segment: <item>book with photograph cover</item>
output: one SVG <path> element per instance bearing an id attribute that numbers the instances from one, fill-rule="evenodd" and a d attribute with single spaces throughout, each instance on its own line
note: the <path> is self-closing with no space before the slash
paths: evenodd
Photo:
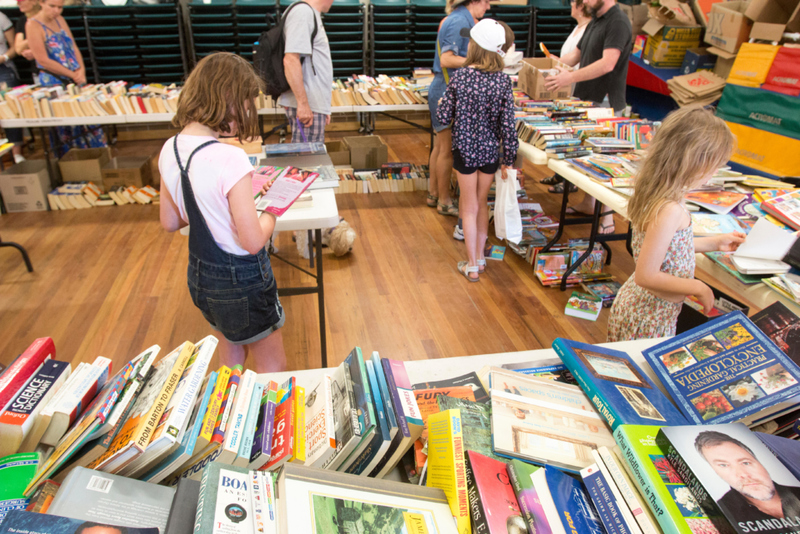
<path id="1" fill-rule="evenodd" d="M 569 384 L 578 385 L 571 373 L 559 358 L 549 359 L 507 364 L 503 364 L 502 368 L 535 377 L 548 379 Z"/>
<path id="2" fill-rule="evenodd" d="M 674 469 L 656 443 L 656 439 L 660 426 L 621 425 L 613 432 L 619 446 L 624 463 L 636 486 L 664 534 L 717 534 L 718 530 Z"/>
<path id="3" fill-rule="evenodd" d="M 493 454 L 492 445 L 491 418 L 491 408 L 489 404 L 471 401 L 467 399 L 463 399 L 440 395 L 436 398 L 440 411 L 455 409 L 460 409 L 463 426 L 470 430 L 464 434 L 464 451 L 474 451 L 495 459 L 501 459 Z"/>
<path id="4" fill-rule="evenodd" d="M 203 471 L 194 524 L 194 534 L 232 533 L 243 534 L 254 534 L 252 516 L 252 502 L 250 489 L 249 470 L 245 468 L 224 464 L 217 462 L 211 462 Z"/>
<path id="5" fill-rule="evenodd" d="M 747 534 L 754 532 L 768 532 L 776 534 L 794 534 L 800 531 L 800 482 L 744 424 L 662 427 L 658 433 L 656 443 L 699 503 L 708 510 L 720 531 Z"/>
<path id="6" fill-rule="evenodd" d="M 527 527 L 522 515 L 514 490 L 509 478 L 505 462 L 492 459 L 474 451 L 465 451 L 465 458 L 469 502 L 474 531 L 491 534 L 505 534 L 512 531 L 525 532 Z"/>
<path id="7" fill-rule="evenodd" d="M 117 524 L 105 524 L 101 522 L 89 522 L 79 519 L 75 519 L 54 515 L 15 510 L 9 512 L 0 525 L 0 534 L 15 534 L 24 532 L 30 534 L 74 534 L 82 532 L 84 527 L 95 526 L 106 534 L 159 534 L 159 530 L 155 528 L 135 528 Z"/>
<path id="8" fill-rule="evenodd" d="M 627 354 L 620 351 L 561 338 L 557 338 L 553 343 L 553 347 L 561 359 L 576 378 L 583 389 L 613 430 L 620 424 L 643 424 L 674 425 L 687 424 L 685 418 Z"/>
<path id="9" fill-rule="evenodd" d="M 796 478 L 800 479 L 800 442 L 795 439 L 789 439 L 784 437 L 758 432 L 753 432 Z"/>
<path id="10" fill-rule="evenodd" d="M 535 472 L 542 468 L 513 458 L 506 466 L 510 482 L 515 493 L 520 510 L 527 526 L 528 532 L 539 534 L 555 534 L 551 528 L 539 497 L 533 483 L 532 477 Z"/>
<path id="11" fill-rule="evenodd" d="M 413 390 L 425 390 L 443 388 L 449 388 L 467 386 L 472 388 L 475 402 L 486 403 L 489 401 L 489 397 L 478 376 L 474 371 L 469 373 L 445 380 L 421 382 L 413 386 Z M 418 397 L 418 404 L 420 400 Z"/>
<path id="12" fill-rule="evenodd" d="M 735 231 L 740 232 L 749 233 L 750 227 L 745 224 L 735 217 L 729 214 L 699 213 L 692 213 L 691 216 L 692 221 L 693 235 L 697 237 L 702 236 L 709 236 L 730 233 Z"/>
<path id="13" fill-rule="evenodd" d="M 717 424 L 729 422 L 761 423 L 797 404 L 797 395 L 800 391 L 800 368 L 788 357 L 757 327 L 740 311 L 734 311 L 642 351 L 644 356 L 689 422 L 696 424 Z"/>
<path id="14" fill-rule="evenodd" d="M 758 312 L 750 317 L 751 321 L 775 343 L 793 362 L 800 364 L 800 318 L 780 301 L 776 302 Z"/>
<path id="15" fill-rule="evenodd" d="M 425 463 L 427 456 L 425 452 L 425 447 L 428 437 L 428 426 L 427 422 L 429 416 L 439 412 L 439 406 L 436 398 L 443 395 L 458 398 L 463 398 L 474 401 L 475 397 L 471 386 L 456 386 L 454 387 L 446 387 L 418 390 L 413 392 L 424 427 L 420 438 L 415 441 L 414 445 L 416 466 L 418 470 L 422 468 Z"/>

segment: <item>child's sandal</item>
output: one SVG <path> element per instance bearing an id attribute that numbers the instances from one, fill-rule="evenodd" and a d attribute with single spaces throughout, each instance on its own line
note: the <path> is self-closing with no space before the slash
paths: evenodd
<path id="1" fill-rule="evenodd" d="M 441 215 L 458 217 L 458 208 L 453 204 L 446 205 L 439 203 L 437 206 L 437 212 Z"/>
<path id="2" fill-rule="evenodd" d="M 426 202 L 428 207 L 437 207 L 438 203 L 438 197 L 428 194 L 427 197 Z"/>
<path id="3" fill-rule="evenodd" d="M 479 259 L 477 260 L 478 272 L 479 274 L 483 274 L 485 272 L 486 260 L 484 259 Z"/>
<path id="4" fill-rule="evenodd" d="M 479 282 L 479 277 L 472 278 L 470 275 L 472 273 L 479 273 L 479 266 L 469 266 L 468 261 L 459 261 L 457 265 L 458 270 L 468 281 L 473 282 Z"/>

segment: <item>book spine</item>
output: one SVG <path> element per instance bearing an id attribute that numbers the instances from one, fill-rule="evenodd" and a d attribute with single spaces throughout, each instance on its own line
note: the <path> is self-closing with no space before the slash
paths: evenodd
<path id="1" fill-rule="evenodd" d="M 256 383 L 251 398 L 250 407 L 248 411 L 248 415 L 243 434 L 242 444 L 239 451 L 239 456 L 245 458 L 249 459 L 253 444 L 255 432 L 263 395 L 264 386 L 260 383 Z"/>
<path id="2" fill-rule="evenodd" d="M 630 534 L 631 532 L 622 518 L 621 512 L 602 473 L 597 465 L 594 464 L 581 472 L 584 484 L 589 494 L 591 500 L 604 527 L 607 534 Z M 591 471 L 590 475 L 585 472 Z"/>
<path id="3" fill-rule="evenodd" d="M 637 491 L 632 488 L 625 473 L 623 473 L 615 455 L 606 447 L 600 447 L 597 451 L 606 469 L 617 488 L 622 498 L 644 534 L 659 534 L 658 528 L 652 522 L 648 512 L 639 498 Z"/>
<path id="4" fill-rule="evenodd" d="M 56 353 L 54 344 L 52 338 L 46 337 L 36 339 L 14 362 L 9 368 L 5 370 L 0 378 L 0 408 L 5 409 L 9 402 L 12 398 L 44 360 L 49 357 L 55 358 Z"/>
<path id="5" fill-rule="evenodd" d="M 408 422 L 405 415 L 404 408 L 401 397 L 401 393 L 397 386 L 395 378 L 389 360 L 383 359 L 381 361 L 389 392 L 391 397 L 393 406 L 396 408 L 396 414 L 399 431 L 403 433 L 404 437 L 410 437 L 410 432 Z"/>
<path id="6" fill-rule="evenodd" d="M 588 380 L 586 374 L 587 370 L 575 358 L 572 350 L 566 346 L 561 338 L 557 338 L 552 345 L 558 355 L 576 379 L 588 398 L 589 398 L 596 408 L 599 414 L 606 420 L 613 431 L 620 423 L 618 415 L 611 405 L 604 400 L 599 391 L 594 385 L 592 381 Z"/>
<path id="7" fill-rule="evenodd" d="M 70 367 L 69 363 L 52 360 L 48 360 L 30 379 L 11 402 L 5 412 L 0 415 L 0 424 L 9 425 L 19 425 L 26 429 L 30 427 L 36 414 L 67 378 Z"/>
<path id="8" fill-rule="evenodd" d="M 230 426 L 225 436 L 225 451 L 233 453 L 235 459 L 241 444 L 241 440 L 252 393 L 256 374 L 250 370 L 246 370 L 243 374 L 237 392 L 231 417 Z"/>
<path id="9" fill-rule="evenodd" d="M 226 366 L 220 368 L 215 387 L 209 402 L 208 408 L 203 420 L 200 434 L 198 438 L 204 443 L 210 442 L 213 436 L 217 418 L 222 404 L 231 374 L 231 369 Z"/>
<path id="10" fill-rule="evenodd" d="M 538 498 L 531 482 L 528 482 L 527 487 L 523 485 L 516 467 L 513 462 L 508 462 L 506 466 L 510 481 L 528 529 L 529 534 L 551 534 L 549 526 L 543 525 L 537 521 L 532 508 L 534 504 L 531 500 L 537 500 Z"/>
<path id="11" fill-rule="evenodd" d="M 225 392 L 215 426 L 211 442 L 224 444 L 225 430 L 232 411 L 235 398 L 241 376 L 241 366 L 235 366 L 232 370 Z"/>
<path id="12" fill-rule="evenodd" d="M 216 502 L 216 491 L 217 483 L 216 476 L 212 476 L 212 471 L 218 475 L 219 471 L 207 468 L 203 471 L 194 525 L 193 534 L 210 534 L 212 525 L 208 522 L 213 521 L 213 514 Z"/>
<path id="13" fill-rule="evenodd" d="M 292 461 L 301 464 L 305 463 L 306 457 L 305 397 L 305 388 L 296 385 L 297 391 L 295 397 L 295 414 L 294 435 L 295 453 Z"/>
<path id="14" fill-rule="evenodd" d="M 490 530 L 484 510 L 484 506 L 479 492 L 468 454 L 465 457 L 465 469 L 467 488 L 467 492 L 472 523 L 473 532 L 478 533 L 489 533 Z"/>

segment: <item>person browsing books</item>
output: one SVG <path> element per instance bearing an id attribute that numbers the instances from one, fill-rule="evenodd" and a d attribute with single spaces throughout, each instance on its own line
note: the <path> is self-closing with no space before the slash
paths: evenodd
<path id="1" fill-rule="evenodd" d="M 286 363 L 281 331 L 285 318 L 265 245 L 273 234 L 276 217 L 267 212 L 259 218 L 255 207 L 252 180 L 254 171 L 243 149 L 218 142 L 220 134 L 238 136 L 239 140 L 254 138 L 259 132 L 255 101 L 263 84 L 247 60 L 230 53 L 216 53 L 203 58 L 194 69 L 184 85 L 173 122 L 182 131 L 167 141 L 160 154 L 159 167 L 162 178 L 161 187 L 160 222 L 169 233 L 190 224 L 188 282 L 192 299 L 212 328 L 220 332 L 220 363 L 229 367 L 244 364 L 246 346 L 254 358 L 256 371 L 260 373 L 284 370 Z"/>
<path id="2" fill-rule="evenodd" d="M 460 208 L 468 260 L 458 262 L 458 271 L 472 282 L 476 282 L 485 267 L 484 251 L 488 233 L 488 210 L 487 199 L 496 171 L 502 167 L 502 179 L 507 179 L 507 169 L 515 164 L 519 144 L 515 130 L 514 103 L 511 78 L 503 72 L 505 54 L 514 42 L 514 34 L 506 24 L 490 19 L 484 19 L 469 30 L 463 30 L 470 40 L 465 65 L 454 74 L 438 105 L 437 118 L 443 124 L 453 123 L 452 130 L 453 166 L 456 170 L 461 193 Z"/>
<path id="3" fill-rule="evenodd" d="M 20 85 L 19 78 L 13 59 L 17 54 L 14 46 L 15 38 L 15 30 L 14 26 L 5 14 L 0 13 L 0 24 L 3 34 L 0 38 L 0 82 L 4 82 L 9 89 Z M 23 132 L 22 128 L 4 128 L 8 141 L 14 143 L 12 150 L 15 162 L 16 163 L 26 160 L 22 155 Z"/>
<path id="4" fill-rule="evenodd" d="M 800 488 L 780 485 L 773 481 L 768 471 L 747 445 L 724 433 L 715 431 L 702 431 L 695 439 L 695 449 L 709 464 L 713 470 L 731 489 L 716 502 L 727 516 L 737 518 L 739 532 L 797 532 L 800 527 Z"/>
<path id="5" fill-rule="evenodd" d="M 627 205 L 628 216 L 633 228 L 632 237 L 635 271 L 621 288 L 612 306 L 608 326 L 608 341 L 617 341 L 654 338 L 674 335 L 682 303 L 687 296 L 696 296 L 708 314 L 714 307 L 714 297 L 710 287 L 694 277 L 696 252 L 721 251 L 735 251 L 746 237 L 739 232 L 694 239 L 691 218 L 684 203 L 684 197 L 687 191 L 705 184 L 719 167 L 728 162 L 736 140 L 725 123 L 708 110 L 683 108 L 669 114 L 656 134 L 647 156 L 635 179 L 634 192 Z"/>

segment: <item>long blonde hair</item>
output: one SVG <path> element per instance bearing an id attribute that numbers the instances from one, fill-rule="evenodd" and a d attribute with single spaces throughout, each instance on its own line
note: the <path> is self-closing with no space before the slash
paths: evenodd
<path id="1" fill-rule="evenodd" d="M 635 228 L 643 231 L 654 218 L 667 202 L 681 202 L 686 192 L 702 178 L 713 172 L 728 161 L 735 147 L 736 139 L 724 121 L 704 108 L 683 108 L 669 114 L 663 122 L 649 148 L 646 158 L 635 179 L 635 190 L 627 206 L 628 217 Z"/>

